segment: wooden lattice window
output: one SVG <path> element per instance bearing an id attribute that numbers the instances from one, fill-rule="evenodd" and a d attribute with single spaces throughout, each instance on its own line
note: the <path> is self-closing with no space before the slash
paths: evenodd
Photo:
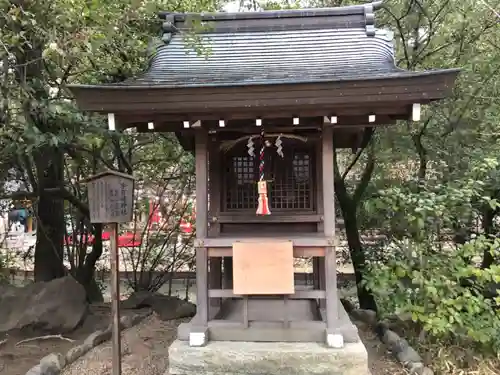
<path id="1" fill-rule="evenodd" d="M 302 147 L 294 149 L 286 148 L 282 159 L 273 148 L 269 148 L 266 153 L 265 163 L 265 170 L 266 180 L 271 180 L 268 184 L 268 192 L 271 210 L 313 210 L 313 188 L 314 184 L 313 173 L 314 167 L 313 158 L 314 154 L 311 148 Z M 258 197 L 256 183 L 258 179 L 258 162 L 257 157 L 252 157 L 248 155 L 246 148 L 240 147 L 224 155 L 224 201 L 226 210 L 256 210 Z"/>

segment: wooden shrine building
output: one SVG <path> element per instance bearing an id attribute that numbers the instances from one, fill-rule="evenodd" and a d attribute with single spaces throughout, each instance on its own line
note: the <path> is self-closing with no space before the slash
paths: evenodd
<path id="1" fill-rule="evenodd" d="M 70 87 L 81 109 L 108 114 L 110 128 L 120 130 L 131 127 L 143 132 L 174 132 L 185 149 L 194 152 L 196 160 L 196 235 L 197 313 L 191 322 L 179 326 L 178 339 L 194 346 L 203 346 L 209 341 L 319 342 L 339 348 L 360 338 L 339 302 L 336 279 L 333 148 L 358 149 L 365 131 L 401 120 L 419 120 L 421 105 L 447 97 L 452 91 L 458 70 L 453 69 L 418 72 L 402 70 L 395 65 L 393 34 L 374 27 L 374 11 L 381 6 L 381 1 L 364 5 L 322 9 L 273 11 L 238 13 L 189 14 L 163 13 L 163 40 L 144 75 L 116 84 L 102 85 L 74 85 Z M 300 289 L 294 285 L 293 257 L 314 257 L 314 289 Z M 190 25 L 190 17 L 201 19 L 205 27 L 199 33 L 207 53 L 200 55 L 185 45 L 183 34 Z"/>

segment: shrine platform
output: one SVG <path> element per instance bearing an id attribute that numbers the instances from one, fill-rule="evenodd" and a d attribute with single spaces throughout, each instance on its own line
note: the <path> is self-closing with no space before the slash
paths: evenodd
<path id="1" fill-rule="evenodd" d="M 212 307 L 208 327 L 208 341 L 214 341 L 291 342 L 310 342 L 323 343 L 325 339 L 326 326 L 324 309 L 320 308 L 317 300 L 299 299 L 290 299 L 286 301 L 278 297 L 250 297 L 247 302 L 241 299 L 226 299 L 220 307 Z M 339 301 L 338 308 L 339 324 L 338 328 L 346 343 L 355 343 L 360 341 L 357 328 L 351 321 L 341 303 Z M 189 341 L 189 335 L 191 328 L 197 320 L 197 315 L 190 322 L 179 325 L 177 336 L 180 341 Z M 245 317 L 244 303 L 248 303 L 248 316 Z"/>
<path id="2" fill-rule="evenodd" d="M 326 325 L 323 312 L 316 300 L 291 299 L 286 301 L 277 297 L 252 297 L 246 301 L 239 299 L 227 299 L 218 310 L 212 309 L 211 319 L 208 323 L 208 343 L 202 347 L 189 347 L 189 333 L 193 323 L 182 323 L 178 329 L 178 339 L 169 347 L 169 372 L 164 375 L 307 375 L 362 375 L 369 374 L 367 352 L 359 337 L 356 326 L 352 323 L 341 303 L 339 303 L 339 330 L 344 338 L 344 346 L 340 348 L 329 348 L 325 345 Z M 244 318 L 244 303 L 248 303 L 248 317 Z M 191 322 L 198 321 L 196 315 Z M 248 326 L 243 323 L 246 318 Z"/>

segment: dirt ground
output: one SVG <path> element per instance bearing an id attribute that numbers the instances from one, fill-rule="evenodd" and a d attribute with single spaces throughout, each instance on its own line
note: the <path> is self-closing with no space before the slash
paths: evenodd
<path id="1" fill-rule="evenodd" d="M 123 375 L 164 375 L 168 364 L 168 347 L 175 338 L 176 328 L 181 321 L 163 322 L 153 315 L 134 327 L 123 333 Z M 59 352 L 64 354 L 75 345 L 81 342 L 91 333 L 108 325 L 110 310 L 107 304 L 92 306 L 90 315 L 83 326 L 71 334 L 63 336 L 74 342 L 59 339 L 39 340 L 16 345 L 20 341 L 27 337 L 15 336 L 7 337 L 7 342 L 0 346 L 0 375 L 24 375 L 29 369 L 37 364 L 42 357 L 53 352 Z M 401 375 L 406 374 L 405 370 L 391 358 L 383 344 L 366 328 L 360 326 L 360 335 L 368 351 L 370 367 L 372 375 Z M 64 370 L 62 375 L 104 375 L 111 374 L 111 344 L 107 342 L 88 353 Z M 125 312 L 123 313 L 137 313 L 137 311 Z"/>
<path id="2" fill-rule="evenodd" d="M 82 326 L 75 331 L 69 334 L 63 335 L 66 340 L 56 338 L 44 340 L 38 340 L 17 344 L 21 341 L 31 337 L 27 336 L 15 335 L 0 337 L 0 342 L 7 341 L 0 345 L 0 375 L 24 375 L 29 369 L 38 364 L 41 358 L 53 352 L 59 352 L 64 354 L 74 346 L 83 342 L 87 336 L 97 330 L 107 327 L 110 321 L 110 304 L 100 304 L 91 306 L 89 315 Z M 131 311 L 124 310 L 121 315 L 132 314 L 136 314 L 139 310 Z"/>

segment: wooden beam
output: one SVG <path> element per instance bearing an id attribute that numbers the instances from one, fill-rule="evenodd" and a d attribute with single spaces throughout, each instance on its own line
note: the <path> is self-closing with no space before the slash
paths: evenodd
<path id="1" fill-rule="evenodd" d="M 176 121 L 182 124 L 186 119 L 194 121 L 200 120 L 218 120 L 221 114 L 208 111 L 196 113 L 197 116 L 180 114 L 155 112 L 153 113 L 149 111 L 145 112 L 139 111 L 126 115 L 115 114 L 120 126 L 125 124 L 140 123 L 146 123 L 150 121 L 162 122 L 167 121 Z M 262 118 L 264 123 L 267 119 L 291 118 L 293 114 L 288 110 L 269 110 L 262 113 L 251 109 L 242 108 L 229 113 L 224 113 L 226 120 L 243 120 L 247 119 L 255 121 L 256 118 Z M 376 108 L 376 113 L 383 115 L 407 114 L 411 113 L 412 102 L 399 102 L 396 106 L 394 102 L 388 103 L 380 102 Z M 331 107 L 326 107 L 322 108 L 317 106 L 307 109 L 303 108 L 297 109 L 296 115 L 302 118 L 319 117 L 327 116 L 331 115 Z M 335 108 L 335 114 L 338 116 L 359 116 L 359 105 L 347 105 Z"/>
<path id="2" fill-rule="evenodd" d="M 334 233 L 329 237 L 319 236 L 314 233 L 304 233 L 306 234 L 282 235 L 278 236 L 274 235 L 270 236 L 263 235 L 250 237 L 238 236 L 211 238 L 197 238 L 194 245 L 197 247 L 203 246 L 209 248 L 226 247 L 232 247 L 234 242 L 254 242 L 256 243 L 264 241 L 273 241 L 271 240 L 281 241 L 285 240 L 292 241 L 294 247 L 322 247 L 335 245 L 334 241 L 335 237 Z"/>
<path id="3" fill-rule="evenodd" d="M 243 214 L 235 212 L 235 213 L 225 212 L 219 214 L 216 218 L 212 216 L 209 218 L 211 222 L 215 221 L 221 223 L 236 223 L 240 224 L 253 223 L 293 223 L 320 222 L 323 220 L 322 216 L 314 213 L 310 214 L 295 214 L 277 213 L 273 212 L 273 215 L 265 216 L 251 216 L 247 213 Z"/>
<path id="4" fill-rule="evenodd" d="M 295 126 L 291 125 L 293 118 L 288 116 L 288 118 L 278 119 L 269 118 L 264 124 L 268 124 L 265 128 L 267 133 L 291 132 L 295 133 L 321 131 L 323 124 L 323 117 L 305 118 L 300 118 L 301 124 Z M 355 115 L 339 117 L 338 124 L 326 124 L 336 128 L 362 128 L 368 126 L 376 126 L 380 127 L 387 126 L 394 123 L 399 119 L 407 119 L 410 114 L 408 110 L 401 114 L 395 114 L 391 115 L 377 114 L 376 118 L 374 122 L 369 123 L 369 112 L 364 115 Z M 201 127 L 220 134 L 244 133 L 249 134 L 258 133 L 259 129 L 255 124 L 255 119 L 250 118 L 241 120 L 225 120 L 225 127 L 219 127 L 219 120 L 201 120 Z M 150 129 L 147 122 L 141 122 L 125 125 L 127 127 L 136 127 L 138 132 L 156 132 L 181 131 L 186 134 L 193 133 L 199 128 L 185 128 L 182 121 L 174 121 L 167 116 L 168 120 L 164 119 L 156 121 L 154 129 Z"/>
<path id="5" fill-rule="evenodd" d="M 361 81 L 346 81 L 286 84 L 212 87 L 157 87 L 153 89 L 148 86 L 72 86 L 71 90 L 80 108 L 85 111 L 94 111 L 104 113 L 133 113 L 137 111 L 149 113 L 191 114 L 194 121 L 201 119 L 195 114 L 211 112 L 215 115 L 246 109 L 261 117 L 267 112 L 286 109 L 288 112 L 303 109 L 344 107 L 355 104 L 368 110 L 376 108 L 381 103 L 421 103 L 425 101 L 442 99 L 450 95 L 459 70 L 449 70 L 432 74 L 408 76 L 386 79 L 372 79 Z"/>
<path id="6" fill-rule="evenodd" d="M 249 326 L 246 328 L 244 322 L 212 321 L 209 324 L 209 332 L 211 340 L 218 341 L 268 342 L 324 342 L 325 323 L 321 321 L 291 321 L 288 328 L 284 328 L 282 322 L 249 322 Z M 178 339 L 185 341 L 191 328 L 188 324 L 181 324 L 178 329 Z"/>
<path id="7" fill-rule="evenodd" d="M 289 299 L 325 299 L 326 295 L 324 290 L 296 290 L 294 294 L 287 295 Z M 236 299 L 245 297 L 241 295 L 234 294 L 232 289 L 209 289 L 209 298 L 234 298 Z"/>
<path id="8" fill-rule="evenodd" d="M 325 253 L 324 247 L 296 247 L 293 251 L 294 258 L 320 257 L 324 257 Z M 208 255 L 210 258 L 215 257 L 222 257 L 232 259 L 233 252 L 232 247 L 218 247 L 216 248 L 208 248 Z M 224 264 L 226 268 L 226 263 L 224 263 Z M 232 273 L 231 276 L 232 279 Z"/>

